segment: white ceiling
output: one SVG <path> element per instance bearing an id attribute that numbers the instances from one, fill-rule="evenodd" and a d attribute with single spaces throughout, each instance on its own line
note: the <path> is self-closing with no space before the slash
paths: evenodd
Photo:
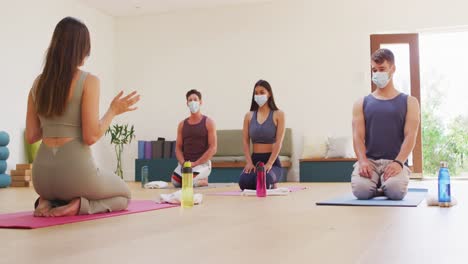
<path id="1" fill-rule="evenodd" d="M 174 11 L 184 9 L 191 9 L 210 8 L 222 6 L 243 4 L 265 2 L 269 2 L 273 0 L 78 0 L 88 6 L 99 10 L 109 15 L 118 17 L 121 16 L 132 16 L 156 14 Z"/>

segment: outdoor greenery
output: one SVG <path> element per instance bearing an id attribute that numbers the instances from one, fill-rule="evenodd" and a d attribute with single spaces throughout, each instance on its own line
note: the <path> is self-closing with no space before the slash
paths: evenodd
<path id="1" fill-rule="evenodd" d="M 449 165 L 449 169 L 452 176 L 456 176 L 463 172 L 468 172 L 467 158 L 468 154 L 468 116 L 459 115 L 449 120 L 444 120 L 445 117 L 440 115 L 440 109 L 444 96 L 440 89 L 441 85 L 441 81 L 436 81 L 426 88 L 426 94 L 422 101 L 422 127 L 423 161 L 423 168 L 425 176 L 436 176 L 441 161 L 447 161 Z"/>

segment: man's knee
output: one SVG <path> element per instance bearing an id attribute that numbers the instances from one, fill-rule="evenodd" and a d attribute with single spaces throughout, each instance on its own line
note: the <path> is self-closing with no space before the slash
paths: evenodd
<path id="1" fill-rule="evenodd" d="M 193 178 L 193 186 L 196 187 L 201 187 L 208 186 L 208 176 L 200 177 L 196 176 L 198 177 Z"/>
<path id="2" fill-rule="evenodd" d="M 179 188 L 181 187 L 181 178 L 179 182 L 179 180 L 177 180 L 181 177 L 178 177 L 178 176 L 174 174 L 173 176 L 172 174 L 171 181 L 174 186 L 174 187 Z"/>
<path id="3" fill-rule="evenodd" d="M 357 199 L 362 200 L 366 200 L 371 198 L 375 196 L 376 186 L 376 184 L 374 183 L 369 179 L 359 176 L 353 176 L 352 179 L 352 190 L 353 194 Z"/>
<path id="4" fill-rule="evenodd" d="M 404 180 L 395 178 L 395 179 L 389 178 L 385 183 L 383 187 L 383 190 L 387 198 L 393 200 L 401 200 L 406 196 L 407 192 L 407 188 L 408 182 Z"/>

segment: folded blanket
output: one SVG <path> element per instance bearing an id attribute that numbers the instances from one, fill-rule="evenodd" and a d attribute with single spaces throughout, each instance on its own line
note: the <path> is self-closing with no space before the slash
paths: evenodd
<path id="1" fill-rule="evenodd" d="M 290 189 L 288 188 L 278 188 L 276 189 L 268 189 L 267 192 L 267 196 L 284 196 L 289 194 L 290 193 Z M 244 196 L 256 196 L 256 190 L 252 190 L 246 189 L 240 193 Z"/>
<path id="2" fill-rule="evenodd" d="M 168 183 L 163 181 L 151 181 L 153 182 L 149 182 L 144 185 L 144 188 L 151 189 L 162 189 L 168 187 Z"/>
<path id="3" fill-rule="evenodd" d="M 431 195 L 427 197 L 426 200 L 428 206 L 439 206 L 438 197 L 437 195 Z M 457 205 L 457 200 L 452 195 L 451 200 L 451 202 L 449 203 L 447 207 L 451 207 Z"/>
<path id="4" fill-rule="evenodd" d="M 170 194 L 160 194 L 160 198 L 159 203 L 179 204 L 181 204 L 181 196 L 182 192 L 183 191 L 179 190 L 175 192 Z M 195 193 L 194 196 L 194 204 L 201 204 L 203 199 L 203 195 L 199 193 Z"/>

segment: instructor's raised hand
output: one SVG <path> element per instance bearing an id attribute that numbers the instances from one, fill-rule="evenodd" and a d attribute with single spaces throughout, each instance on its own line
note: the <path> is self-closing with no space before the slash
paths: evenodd
<path id="1" fill-rule="evenodd" d="M 134 91 L 127 95 L 123 97 L 123 91 L 122 91 L 117 94 L 117 95 L 112 101 L 110 107 L 110 109 L 114 115 L 119 115 L 126 112 L 133 111 L 137 109 L 138 108 L 134 106 L 140 99 L 140 95 L 135 91 Z"/>

